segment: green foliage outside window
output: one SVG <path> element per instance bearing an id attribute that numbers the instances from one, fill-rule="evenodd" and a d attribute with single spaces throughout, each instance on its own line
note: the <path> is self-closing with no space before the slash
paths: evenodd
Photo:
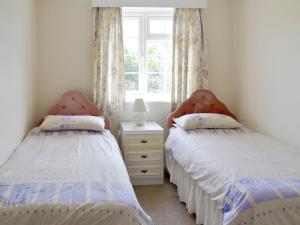
<path id="1" fill-rule="evenodd" d="M 136 53 L 130 51 L 129 49 L 125 48 L 125 82 L 126 90 L 133 90 L 138 91 L 139 87 L 139 64 L 138 55 L 136 55 Z"/>
<path id="2" fill-rule="evenodd" d="M 171 55 L 171 43 L 166 41 L 149 41 L 147 44 L 147 64 L 146 64 L 148 72 L 147 76 L 148 88 L 147 92 L 154 93 L 164 93 L 164 84 L 167 88 L 170 86 L 165 83 L 169 81 L 169 79 L 165 79 L 166 74 L 169 74 L 171 69 L 171 61 L 170 63 Z M 125 58 L 126 90 L 135 91 L 139 91 L 139 56 L 133 51 L 125 47 Z"/>
<path id="3" fill-rule="evenodd" d="M 170 60 L 171 56 L 170 48 L 171 50 L 170 42 L 164 41 L 150 41 L 149 43 L 148 41 L 147 55 L 147 59 L 148 65 L 147 63 L 148 75 L 148 92 L 153 93 L 163 93 L 165 90 L 164 85 L 166 85 L 166 80 L 167 82 L 166 76 L 165 78 L 167 72 L 170 71 L 171 64 Z"/>

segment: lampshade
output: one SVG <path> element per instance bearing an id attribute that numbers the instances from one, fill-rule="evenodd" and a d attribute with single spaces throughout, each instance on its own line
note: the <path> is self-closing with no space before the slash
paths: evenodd
<path id="1" fill-rule="evenodd" d="M 134 112 L 149 112 L 149 109 L 147 105 L 142 98 L 139 98 L 135 100 L 132 110 Z"/>

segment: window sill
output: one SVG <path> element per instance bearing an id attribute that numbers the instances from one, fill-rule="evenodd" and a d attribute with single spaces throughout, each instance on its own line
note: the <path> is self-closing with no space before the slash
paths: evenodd
<path id="1" fill-rule="evenodd" d="M 171 101 L 171 96 L 168 94 L 149 94 L 145 95 L 137 94 L 126 94 L 126 103 L 131 103 L 135 101 L 135 99 L 139 98 L 143 98 L 146 102 L 163 103 L 170 103 Z"/>

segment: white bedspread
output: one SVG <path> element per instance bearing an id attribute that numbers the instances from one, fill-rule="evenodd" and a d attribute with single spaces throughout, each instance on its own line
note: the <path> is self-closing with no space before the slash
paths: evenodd
<path id="1" fill-rule="evenodd" d="M 237 129 L 202 129 L 191 131 L 185 131 L 179 128 L 172 128 L 165 146 L 169 157 L 173 157 L 191 177 L 206 193 L 210 195 L 212 200 L 217 200 L 224 215 L 224 224 L 275 224 L 275 220 L 278 224 L 300 224 L 300 213 L 299 209 L 300 203 L 300 151 L 297 149 L 261 134 L 252 131 L 245 128 Z"/>
<path id="2" fill-rule="evenodd" d="M 37 127 L 28 136 L 4 165 L 0 169 L 0 225 L 63 225 L 67 224 L 74 225 L 90 225 L 109 224 L 113 225 L 152 224 L 150 219 L 141 208 L 137 200 L 132 187 L 116 141 L 109 131 L 103 133 L 80 131 L 41 132 Z"/>

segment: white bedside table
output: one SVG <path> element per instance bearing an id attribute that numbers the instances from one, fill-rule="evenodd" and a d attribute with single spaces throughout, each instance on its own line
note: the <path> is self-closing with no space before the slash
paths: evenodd
<path id="1" fill-rule="evenodd" d="M 125 162 L 131 181 L 133 185 L 142 185 L 163 184 L 164 173 L 163 172 L 164 166 L 163 161 L 164 132 L 163 128 L 154 122 L 145 122 L 144 126 L 137 126 L 132 122 L 121 122 L 120 135 L 121 133 L 121 146 Z"/>

